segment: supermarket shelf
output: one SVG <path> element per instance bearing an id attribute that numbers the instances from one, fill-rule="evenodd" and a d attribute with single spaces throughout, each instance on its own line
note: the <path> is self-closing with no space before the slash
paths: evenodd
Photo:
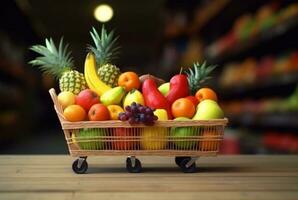
<path id="1" fill-rule="evenodd" d="M 298 117 L 298 113 L 296 112 L 291 113 L 289 112 L 285 113 L 281 112 L 275 112 L 277 113 L 256 114 L 248 113 L 244 113 L 240 115 L 232 115 L 228 116 L 229 121 L 231 126 L 238 126 L 251 127 L 269 129 L 273 129 L 294 130 L 298 130 L 298 125 L 297 121 Z"/>
<path id="2" fill-rule="evenodd" d="M 210 55 L 208 52 L 209 47 L 205 48 L 208 50 L 205 53 L 205 57 L 210 61 L 214 63 L 222 63 L 238 55 L 254 48 L 261 44 L 263 44 L 272 40 L 275 38 L 284 34 L 296 27 L 298 26 L 298 20 L 297 22 L 298 15 L 296 15 L 283 22 L 278 24 L 270 28 L 264 32 L 261 32 L 255 36 L 244 41 L 240 42 L 237 44 L 233 45 L 233 47 L 224 51 L 224 53 L 215 55 Z"/>
<path id="3" fill-rule="evenodd" d="M 274 94 L 272 95 L 276 94 L 276 92 L 280 93 L 282 91 L 281 90 L 286 93 L 287 93 L 292 90 L 291 85 L 295 86 L 298 82 L 298 73 L 293 73 L 291 74 L 287 74 L 279 76 L 267 78 L 268 79 L 260 79 L 260 81 L 250 85 L 240 85 L 234 84 L 233 87 L 222 87 L 218 86 L 217 92 L 218 91 L 220 97 L 224 100 L 232 99 L 242 97 L 247 97 L 258 96 L 259 93 L 262 97 L 263 96 L 265 91 L 267 95 Z"/>
<path id="4" fill-rule="evenodd" d="M 165 29 L 165 37 L 169 39 L 178 38 L 185 35 L 194 35 L 207 25 L 215 16 L 219 14 L 222 10 L 231 0 L 214 0 L 198 7 L 196 13 L 195 11 L 193 22 L 188 25 L 185 27 L 181 28 L 177 28 L 177 30 L 176 31 L 172 31 L 173 26 L 172 28 L 170 25 L 169 29 Z"/>
<path id="5" fill-rule="evenodd" d="M 16 63 L 11 62 L 7 60 L 0 60 L 0 72 L 9 75 L 9 76 L 19 80 L 23 80 L 26 74 L 25 69 L 25 67 L 20 65 Z"/>

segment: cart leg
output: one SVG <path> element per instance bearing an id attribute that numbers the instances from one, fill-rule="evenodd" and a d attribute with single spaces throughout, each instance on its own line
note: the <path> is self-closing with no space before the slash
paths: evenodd
<path id="1" fill-rule="evenodd" d="M 187 162 L 185 166 L 188 168 L 194 164 L 199 157 L 191 157 L 191 159 Z"/>
<path id="2" fill-rule="evenodd" d="M 130 157 L 131 162 L 131 166 L 134 167 L 135 167 L 136 163 L 136 157 L 134 156 L 128 156 L 129 159 Z"/>
<path id="3" fill-rule="evenodd" d="M 86 172 L 88 168 L 88 164 L 86 160 L 88 158 L 86 157 L 81 157 L 77 159 L 73 162 L 72 167 L 73 171 L 78 174 L 82 174 Z"/>
<path id="4" fill-rule="evenodd" d="M 141 172 L 142 168 L 141 162 L 134 156 L 128 156 L 126 160 L 126 167 L 128 171 L 128 172 L 133 173 L 137 173 Z"/>
<path id="5" fill-rule="evenodd" d="M 192 173 L 196 171 L 196 163 L 195 163 L 198 158 L 199 157 L 185 157 L 182 161 L 181 159 L 180 165 L 179 165 L 183 172 L 186 173 Z"/>
<path id="6" fill-rule="evenodd" d="M 87 159 L 87 157 L 79 157 L 77 167 L 80 168 L 81 168 L 83 164 Z"/>

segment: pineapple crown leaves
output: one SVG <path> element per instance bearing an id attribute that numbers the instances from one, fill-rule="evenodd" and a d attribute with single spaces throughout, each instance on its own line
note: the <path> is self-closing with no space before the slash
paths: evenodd
<path id="1" fill-rule="evenodd" d="M 186 71 L 188 81 L 190 88 L 190 90 L 191 94 L 195 94 L 196 91 L 208 80 L 212 78 L 212 77 L 208 75 L 218 66 L 214 65 L 207 65 L 206 61 L 204 61 L 201 65 L 199 62 L 195 62 L 193 65 L 193 69 L 191 68 Z"/>
<path id="2" fill-rule="evenodd" d="M 71 51 L 68 51 L 69 44 L 64 45 L 63 40 L 63 36 L 60 40 L 58 50 L 56 47 L 54 42 L 52 38 L 46 39 L 45 40 L 45 46 L 41 45 L 35 45 L 29 48 L 31 50 L 41 55 L 34 60 L 33 60 L 28 63 L 34 66 L 39 66 L 40 69 L 45 73 L 51 74 L 58 78 L 64 73 L 62 72 L 68 71 L 72 69 L 74 64 L 73 59 L 71 56 Z"/>
<path id="3" fill-rule="evenodd" d="M 120 47 L 116 45 L 119 38 L 119 36 L 115 37 L 114 38 L 114 33 L 113 29 L 112 31 L 108 33 L 104 26 L 104 24 L 101 29 L 101 34 L 99 35 L 97 31 L 93 26 L 91 32 L 90 30 L 90 34 L 92 38 L 95 45 L 96 46 L 89 45 L 88 49 L 92 51 L 95 54 L 97 63 L 101 66 L 108 63 L 112 60 L 118 57 Z"/>

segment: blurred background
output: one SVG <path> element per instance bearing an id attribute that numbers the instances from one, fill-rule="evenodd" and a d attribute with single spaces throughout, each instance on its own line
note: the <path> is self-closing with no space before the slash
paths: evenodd
<path id="1" fill-rule="evenodd" d="M 82 72 L 87 44 L 91 43 L 89 32 L 93 26 L 100 30 L 102 23 L 94 18 L 94 9 L 101 4 L 108 4 L 113 10 L 113 16 L 104 24 L 109 30 L 113 28 L 120 37 L 119 41 L 123 49 L 116 63 L 122 71 L 133 70 L 140 75 L 149 73 L 167 80 L 174 74 L 178 73 L 181 66 L 188 67 L 195 61 L 205 61 L 218 65 L 214 74 L 214 81 L 208 85 L 217 91 L 220 102 L 230 122 L 225 134 L 222 150 L 222 154 L 298 154 L 298 1 L 282 0 L 186 0 L 154 0 L 148 1 L 128 0 L 124 1 L 118 0 L 63 0 L 6 0 L 1 1 L 0 16 L 0 154 L 20 154 L 67 153 L 66 142 L 48 92 L 49 88 L 58 86 L 54 78 L 44 74 L 26 63 L 37 55 L 27 49 L 32 45 L 43 43 L 45 38 L 51 37 L 57 42 L 62 35 L 70 45 L 77 69 Z"/>

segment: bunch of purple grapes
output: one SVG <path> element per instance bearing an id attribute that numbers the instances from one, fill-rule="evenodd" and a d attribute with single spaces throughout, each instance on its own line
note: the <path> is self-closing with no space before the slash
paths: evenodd
<path id="1" fill-rule="evenodd" d="M 158 119 L 157 116 L 154 115 L 154 109 L 152 109 L 146 106 L 133 102 L 130 106 L 126 106 L 125 108 L 125 112 L 123 112 L 119 113 L 118 119 L 122 121 L 127 121 L 131 124 L 136 124 L 143 123 L 146 125 L 154 125 L 154 122 Z"/>

